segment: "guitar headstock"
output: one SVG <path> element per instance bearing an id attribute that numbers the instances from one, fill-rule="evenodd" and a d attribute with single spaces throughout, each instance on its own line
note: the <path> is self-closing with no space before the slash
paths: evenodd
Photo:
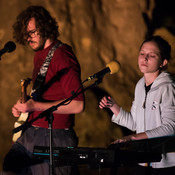
<path id="1" fill-rule="evenodd" d="M 32 79 L 30 78 L 25 79 L 21 80 L 21 87 L 22 87 L 26 88 L 30 83 Z"/>

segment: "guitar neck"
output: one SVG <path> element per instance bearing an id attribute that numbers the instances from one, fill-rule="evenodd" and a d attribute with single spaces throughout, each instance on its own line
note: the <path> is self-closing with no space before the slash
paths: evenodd
<path id="1" fill-rule="evenodd" d="M 21 93 L 21 103 L 25 103 L 27 100 L 27 92 L 26 88 L 22 86 Z"/>
<path id="2" fill-rule="evenodd" d="M 21 103 L 25 103 L 27 100 L 27 87 L 29 84 L 31 80 L 32 79 L 28 78 L 21 81 Z"/>

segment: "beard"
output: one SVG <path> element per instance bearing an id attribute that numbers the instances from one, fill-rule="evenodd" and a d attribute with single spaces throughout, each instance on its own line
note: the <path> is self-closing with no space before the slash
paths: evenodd
<path id="1" fill-rule="evenodd" d="M 38 42 L 34 41 L 29 41 L 28 43 L 31 47 L 33 51 L 37 52 L 38 51 L 44 49 L 45 44 L 46 40 L 47 39 L 40 38 Z M 32 44 L 35 44 L 36 46 L 37 47 L 32 47 Z M 31 45 L 30 44 L 31 42 Z"/>

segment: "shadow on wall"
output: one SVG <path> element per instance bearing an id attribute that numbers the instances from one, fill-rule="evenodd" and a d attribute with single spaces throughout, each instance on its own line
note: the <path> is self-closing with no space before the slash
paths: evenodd
<path id="1" fill-rule="evenodd" d="M 148 31 L 147 36 L 153 35 L 155 30 L 162 27 L 162 26 L 166 28 L 171 34 L 175 35 L 175 19 L 174 2 L 171 0 L 155 0 L 155 8 L 153 10 L 152 18 L 150 19 L 147 14 L 148 13 L 143 13 L 143 17 L 147 26 Z M 147 3 L 147 10 L 149 9 L 150 5 L 150 0 L 148 0 Z"/>

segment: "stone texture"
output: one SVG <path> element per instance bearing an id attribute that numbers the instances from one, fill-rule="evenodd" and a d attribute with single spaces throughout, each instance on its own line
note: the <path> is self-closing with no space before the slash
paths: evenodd
<path id="1" fill-rule="evenodd" d="M 100 110 L 98 107 L 99 100 L 106 94 L 113 96 L 124 109 L 129 110 L 132 103 L 135 84 L 141 76 L 137 67 L 137 58 L 139 47 L 141 43 L 150 31 L 154 34 L 159 34 L 166 38 L 172 46 L 172 55 L 174 58 L 175 42 L 175 36 L 168 30 L 166 26 L 161 25 L 156 29 L 149 24 L 153 22 L 153 11 L 156 6 L 156 0 L 105 0 L 24 0 L 14 0 L 12 1 L 0 0 L 0 14 L 1 18 L 0 25 L 0 47 L 2 48 L 7 41 L 13 40 L 12 35 L 12 26 L 18 13 L 30 5 L 42 5 L 46 7 L 57 20 L 59 24 L 59 29 L 61 34 L 60 39 L 65 42 L 71 45 L 80 63 L 82 70 L 82 80 L 104 68 L 106 64 L 113 60 L 118 60 L 121 65 L 121 69 L 117 74 L 105 76 L 101 84 L 86 91 L 86 107 L 84 112 L 76 116 L 76 130 L 79 137 L 79 146 L 94 147 L 106 147 L 114 140 L 124 135 L 129 134 L 127 130 L 111 123 L 110 118 L 112 114 L 107 110 Z M 0 121 L 1 125 L 0 130 L 0 146 L 1 150 L 0 155 L 0 165 L 3 157 L 7 152 L 11 145 L 11 141 L 13 125 L 16 119 L 11 115 L 11 108 L 16 101 L 20 96 L 20 80 L 27 77 L 31 77 L 33 53 L 30 48 L 21 46 L 17 44 L 16 50 L 12 53 L 3 54 L 0 64 L 0 94 L 1 98 L 0 105 L 1 106 Z M 170 72 L 175 73 L 174 67 L 175 61 L 172 60 L 169 68 Z M 93 82 L 88 82 L 85 86 L 86 87 Z"/>

